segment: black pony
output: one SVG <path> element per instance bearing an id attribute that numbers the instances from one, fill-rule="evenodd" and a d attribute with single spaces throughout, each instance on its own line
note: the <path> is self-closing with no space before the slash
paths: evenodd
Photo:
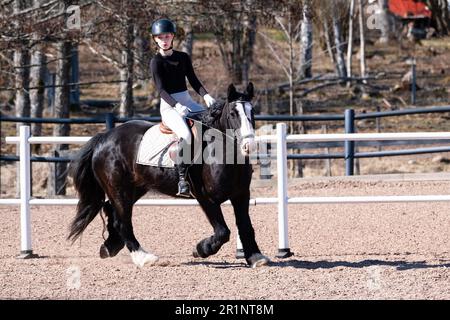
<path id="1" fill-rule="evenodd" d="M 126 245 L 130 252 L 133 262 L 141 267 L 146 263 L 155 263 L 159 257 L 145 251 L 136 239 L 132 228 L 132 209 L 135 202 L 151 189 L 173 196 L 177 193 L 178 176 L 175 169 L 140 165 L 135 162 L 139 145 L 143 135 L 152 126 L 146 121 L 130 121 L 107 132 L 95 135 L 79 152 L 77 157 L 71 164 L 71 173 L 79 198 L 76 215 L 71 225 L 68 239 L 76 240 L 102 208 L 107 216 L 108 239 L 100 247 L 100 258 L 114 257 Z M 193 252 L 194 257 L 205 258 L 218 252 L 222 245 L 230 240 L 230 231 L 225 222 L 220 204 L 230 199 L 234 209 L 236 222 L 247 263 L 253 267 L 267 264 L 270 260 L 262 255 L 255 240 L 255 235 L 249 215 L 250 184 L 252 173 L 252 168 L 247 159 L 254 140 L 254 117 L 250 101 L 253 97 L 253 84 L 249 83 L 245 93 L 238 93 L 233 85 L 229 85 L 227 102 L 215 104 L 201 115 L 203 129 L 215 128 L 225 137 L 230 128 L 238 132 L 233 141 L 233 148 L 239 149 L 247 160 L 243 163 L 211 163 L 192 164 L 189 168 L 188 179 L 191 186 L 191 191 L 205 213 L 214 230 L 213 235 L 200 241 Z M 203 142 L 206 148 L 209 142 Z M 105 202 L 105 194 L 109 198 Z"/>

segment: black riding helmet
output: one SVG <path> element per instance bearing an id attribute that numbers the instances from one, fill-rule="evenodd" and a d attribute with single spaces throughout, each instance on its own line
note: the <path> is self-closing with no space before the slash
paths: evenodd
<path id="1" fill-rule="evenodd" d="M 171 20 L 167 19 L 158 19 L 158 20 L 154 22 L 152 26 L 151 31 L 152 36 L 156 36 L 159 35 L 163 33 L 171 33 L 176 34 L 176 26 Z"/>
<path id="2" fill-rule="evenodd" d="M 176 34 L 176 26 L 171 20 L 163 18 L 164 19 L 159 19 L 155 21 L 152 25 L 151 32 L 153 39 L 155 38 L 153 37 L 164 33 L 171 33 Z M 168 51 L 172 49 L 173 39 L 170 48 L 166 49 L 162 49 L 165 51 Z M 157 40 L 154 40 L 158 47 L 160 47 L 159 46 L 156 41 Z"/>

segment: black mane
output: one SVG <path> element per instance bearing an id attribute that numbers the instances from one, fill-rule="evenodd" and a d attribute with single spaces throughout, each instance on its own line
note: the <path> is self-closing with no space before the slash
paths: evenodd
<path id="1" fill-rule="evenodd" d="M 202 113 L 199 117 L 199 120 L 206 125 L 213 128 L 217 127 L 217 120 L 219 119 L 225 105 L 225 101 L 216 101 L 211 107 L 207 108 L 206 112 Z"/>

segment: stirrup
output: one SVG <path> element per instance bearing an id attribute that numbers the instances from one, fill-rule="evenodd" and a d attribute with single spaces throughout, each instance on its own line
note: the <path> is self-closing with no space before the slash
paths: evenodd
<path id="1" fill-rule="evenodd" d="M 178 196 L 187 197 L 191 198 L 190 191 L 189 183 L 188 183 L 185 181 L 179 181 L 178 186 L 178 192 L 176 195 Z"/>

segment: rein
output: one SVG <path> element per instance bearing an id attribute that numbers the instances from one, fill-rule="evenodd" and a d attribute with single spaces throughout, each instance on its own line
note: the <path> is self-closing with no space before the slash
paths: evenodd
<path id="1" fill-rule="evenodd" d="M 236 141 L 238 141 L 238 136 L 231 136 L 227 135 L 226 131 L 224 132 L 207 124 L 206 123 L 201 121 L 201 117 L 200 120 L 196 116 L 196 115 L 201 114 L 205 112 L 209 112 L 206 109 L 205 111 L 198 113 L 194 114 L 190 117 L 186 116 L 185 118 L 195 122 L 197 122 L 201 124 L 210 129 L 218 130 L 219 131 L 227 137 Z M 239 138 L 244 139 L 249 138 L 253 138 L 256 136 L 252 133 L 244 136 L 239 137 Z M 238 100 L 231 103 L 233 104 L 242 103 L 242 104 L 249 103 L 249 101 L 242 100 Z M 252 123 L 251 118 L 249 118 L 246 114 L 246 117 L 250 123 Z M 223 107 L 222 110 L 223 112 Z"/>

